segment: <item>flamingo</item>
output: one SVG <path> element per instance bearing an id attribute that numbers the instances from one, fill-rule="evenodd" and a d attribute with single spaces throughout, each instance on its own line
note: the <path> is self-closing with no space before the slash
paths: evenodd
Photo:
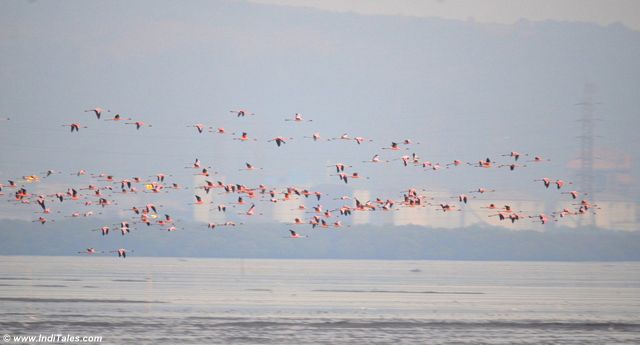
<path id="1" fill-rule="evenodd" d="M 547 223 L 548 222 L 548 218 L 543 212 L 536 217 L 531 217 L 530 215 L 530 218 L 538 218 L 539 220 L 543 225 Z"/>
<path id="2" fill-rule="evenodd" d="M 289 237 L 292 238 L 302 238 L 302 236 L 295 231 L 291 229 L 289 229 L 290 235 Z M 304 236 L 307 237 L 309 236 Z"/>
<path id="3" fill-rule="evenodd" d="M 512 151 L 508 154 L 504 154 L 501 156 L 506 156 L 513 157 L 515 161 L 519 161 L 518 160 L 521 155 L 519 152 L 515 151 Z M 528 155 L 527 153 L 526 155 Z"/>
<path id="4" fill-rule="evenodd" d="M 287 138 L 289 139 L 280 136 L 278 137 L 276 137 L 270 140 L 268 140 L 268 142 L 275 141 L 277 146 L 279 147 L 283 144 L 286 144 L 286 140 L 291 140 L 294 138 Z"/>
<path id="5" fill-rule="evenodd" d="M 54 174 L 59 174 L 62 172 L 51 170 L 52 169 L 48 170 L 47 170 L 45 174 L 45 178 L 50 176 Z"/>
<path id="6" fill-rule="evenodd" d="M 252 216 L 254 214 L 255 210 L 255 204 L 252 204 L 245 214 L 248 216 Z"/>
<path id="7" fill-rule="evenodd" d="M 456 159 L 457 160 L 455 160 L 451 163 L 445 165 L 448 167 L 453 165 L 454 166 L 458 166 L 462 163 L 461 161 Z"/>
<path id="8" fill-rule="evenodd" d="M 490 158 L 486 158 L 486 159 L 478 161 L 477 165 L 474 166 L 478 167 L 483 168 L 490 168 L 493 166 Z M 475 164 L 470 163 L 466 163 L 469 165 L 473 165 Z"/>
<path id="9" fill-rule="evenodd" d="M 351 167 L 353 166 L 348 166 L 342 163 L 336 163 L 336 164 L 328 166 L 329 167 L 335 167 L 337 173 L 344 172 L 345 167 Z"/>
<path id="10" fill-rule="evenodd" d="M 311 138 L 315 141 L 319 140 L 320 139 L 321 139 L 320 133 L 316 132 L 317 133 L 313 133 L 311 137 L 304 136 L 306 137 L 303 138 Z"/>
<path id="11" fill-rule="evenodd" d="M 542 181 L 545 187 L 546 188 L 548 189 L 551 183 L 551 179 L 546 177 L 545 178 L 533 180 L 536 181 Z"/>
<path id="12" fill-rule="evenodd" d="M 572 198 L 573 199 L 575 200 L 581 193 L 577 191 L 572 191 L 568 192 L 564 192 L 560 194 L 570 194 Z M 584 195 L 588 195 L 588 193 L 584 193 Z"/>
<path id="13" fill-rule="evenodd" d="M 387 163 L 390 161 L 381 161 L 380 159 L 380 155 L 376 154 L 371 158 L 371 160 L 366 161 L 362 161 L 362 163 L 378 163 L 383 162 Z"/>
<path id="14" fill-rule="evenodd" d="M 116 252 L 118 253 L 118 257 L 126 258 L 127 252 L 133 252 L 133 250 L 128 250 L 124 248 L 121 248 L 114 251 L 110 251 L 112 252 Z"/>
<path id="15" fill-rule="evenodd" d="M 48 219 L 44 217 L 39 217 L 38 219 L 33 221 L 34 222 L 40 222 L 43 226 L 48 220 Z M 52 221 L 53 223 L 53 220 Z"/>
<path id="16" fill-rule="evenodd" d="M 137 130 L 139 130 L 141 127 L 145 127 L 145 123 L 141 121 L 137 121 L 133 122 L 128 122 L 124 124 L 131 125 L 135 125 Z M 148 124 L 150 125 L 146 125 L 146 127 L 152 127 L 152 125 Z"/>
<path id="17" fill-rule="evenodd" d="M 395 142 L 392 142 L 390 146 L 391 147 L 386 147 L 381 149 L 397 151 L 400 150 L 399 144 Z"/>
<path id="18" fill-rule="evenodd" d="M 412 140 L 408 139 L 404 139 L 403 142 L 404 145 L 408 145 L 413 144 Z M 415 143 L 415 144 L 419 145 L 420 143 L 419 142 Z"/>
<path id="19" fill-rule="evenodd" d="M 243 170 L 250 171 L 258 169 L 261 170 L 264 168 L 257 168 L 251 164 L 247 162 L 245 162 L 245 164 L 246 168 L 244 169 L 238 169 L 241 171 Z"/>
<path id="20" fill-rule="evenodd" d="M 526 167 L 526 165 L 520 165 L 513 163 L 515 164 L 507 164 L 497 166 L 499 167 L 508 167 L 510 171 L 513 171 L 517 168 L 515 167 Z"/>
<path id="21" fill-rule="evenodd" d="M 542 157 L 538 156 L 534 156 L 534 159 L 532 160 L 526 161 L 529 162 L 535 162 L 550 161 L 550 159 L 543 159 Z"/>
<path id="22" fill-rule="evenodd" d="M 336 137 L 329 139 L 330 141 L 333 140 L 352 140 L 352 138 L 350 138 L 350 136 L 346 133 L 345 133 L 340 136 L 341 137 Z"/>
<path id="23" fill-rule="evenodd" d="M 441 211 L 446 212 L 451 211 L 456 207 L 448 204 L 443 204 L 441 203 L 440 205 Z"/>
<path id="24" fill-rule="evenodd" d="M 45 199 L 43 195 L 40 195 L 37 200 L 37 202 L 41 207 L 45 213 L 50 213 L 46 211 L 48 210 L 47 209 L 45 205 Z"/>
<path id="25" fill-rule="evenodd" d="M 564 185 L 564 181 L 562 180 L 559 180 L 555 181 L 555 182 L 557 189 L 561 189 Z"/>
<path id="26" fill-rule="evenodd" d="M 197 195 L 195 195 L 196 202 L 193 204 L 198 205 L 203 205 L 204 203 L 204 201 L 203 201 L 201 196 Z"/>
<path id="27" fill-rule="evenodd" d="M 206 128 L 205 125 L 201 124 L 202 123 L 199 123 L 192 125 L 186 127 L 195 127 L 198 131 L 199 133 L 203 133 L 203 130 Z M 208 127 L 209 129 L 212 127 Z"/>
<path id="28" fill-rule="evenodd" d="M 247 132 L 242 132 L 241 136 L 238 138 L 234 138 L 234 140 L 246 141 L 250 140 L 249 138 Z M 258 141 L 255 139 L 251 139 L 251 140 L 256 141 Z"/>
<path id="29" fill-rule="evenodd" d="M 81 126 L 81 124 L 77 123 L 73 123 L 71 124 L 65 125 L 61 125 L 64 127 L 69 126 L 71 130 L 71 132 L 75 132 L 73 131 L 79 132 L 79 129 L 82 128 L 89 128 L 86 126 Z"/>
<path id="30" fill-rule="evenodd" d="M 362 137 L 354 137 L 353 140 L 359 145 L 364 142 L 367 141 L 372 142 L 372 140 L 367 140 L 366 138 Z"/>
<path id="31" fill-rule="evenodd" d="M 116 121 L 125 120 L 129 121 L 133 119 L 129 118 L 122 118 L 120 114 L 115 114 L 113 118 L 111 119 L 107 119 L 104 121 Z"/>
<path id="32" fill-rule="evenodd" d="M 97 108 L 86 110 L 84 111 L 87 112 L 91 112 L 95 113 L 96 116 L 98 120 L 100 119 L 101 115 L 105 110 L 99 107 L 95 107 Z M 110 110 L 106 110 L 108 112 L 110 112 Z"/>
<path id="33" fill-rule="evenodd" d="M 302 122 L 304 121 L 301 113 L 296 113 L 293 119 L 285 119 L 285 121 Z M 306 120 L 306 122 L 311 122 L 314 120 Z"/>
<path id="34" fill-rule="evenodd" d="M 476 190 L 468 192 L 471 193 L 478 193 L 482 194 L 488 192 L 495 192 L 495 189 L 489 190 L 485 190 L 487 189 L 481 187 Z"/>
<path id="35" fill-rule="evenodd" d="M 87 248 L 87 249 L 83 251 L 80 251 L 77 253 L 82 254 L 86 254 L 91 255 L 96 253 L 96 249 L 94 248 Z"/>
<path id="36" fill-rule="evenodd" d="M 237 117 L 245 117 L 245 115 L 255 115 L 254 113 L 246 111 L 245 109 L 240 109 L 236 110 L 230 110 L 230 114 L 231 113 L 237 114 Z"/>

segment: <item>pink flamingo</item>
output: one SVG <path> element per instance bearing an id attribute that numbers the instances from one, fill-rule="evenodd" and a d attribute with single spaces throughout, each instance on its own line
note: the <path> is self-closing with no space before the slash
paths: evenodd
<path id="1" fill-rule="evenodd" d="M 138 121 L 134 122 L 128 122 L 124 124 L 131 125 L 135 125 L 137 130 L 138 130 L 142 127 L 145 127 L 145 123 L 141 121 Z M 148 124 L 150 125 L 146 125 L 146 127 L 152 127 L 152 125 Z"/>
<path id="2" fill-rule="evenodd" d="M 198 123 L 197 124 L 188 126 L 186 127 L 195 127 L 198 131 L 200 134 L 204 132 L 202 131 L 206 128 L 205 125 Z M 209 129 L 212 127 L 208 127 Z"/>
<path id="3" fill-rule="evenodd" d="M 71 123 L 73 124 L 65 125 L 61 125 L 64 127 L 69 126 L 71 130 L 71 132 L 75 132 L 73 131 L 79 132 L 79 129 L 82 128 L 89 128 L 86 126 L 82 126 L 78 123 Z"/>
<path id="4" fill-rule="evenodd" d="M 101 115 L 105 110 L 99 107 L 95 107 L 97 108 L 86 110 L 84 111 L 87 112 L 92 112 L 96 115 L 97 119 L 100 119 Z M 106 110 L 108 112 L 110 112 L 110 110 Z"/>
<path id="5" fill-rule="evenodd" d="M 231 113 L 237 114 L 237 117 L 244 117 L 247 115 L 255 115 L 254 113 L 246 111 L 245 109 L 240 109 L 236 110 L 230 110 L 230 114 Z"/>
<path id="6" fill-rule="evenodd" d="M 268 140 L 268 142 L 275 141 L 278 147 L 279 147 L 283 144 L 286 144 L 286 140 L 291 140 L 294 138 L 287 138 L 289 139 L 280 136 L 275 138 Z"/>
<path id="7" fill-rule="evenodd" d="M 285 121 L 302 122 L 304 121 L 301 113 L 296 113 L 293 119 L 285 119 Z M 306 122 L 311 122 L 314 120 L 306 120 Z"/>
<path id="8" fill-rule="evenodd" d="M 120 114 L 115 114 L 115 116 L 111 119 L 107 119 L 104 121 L 116 121 L 125 120 L 129 121 L 133 119 L 129 118 L 122 118 Z"/>
<path id="9" fill-rule="evenodd" d="M 289 229 L 290 234 L 289 238 L 302 238 L 302 236 L 295 231 L 291 229 Z M 305 236 L 303 237 L 307 237 L 309 236 Z"/>

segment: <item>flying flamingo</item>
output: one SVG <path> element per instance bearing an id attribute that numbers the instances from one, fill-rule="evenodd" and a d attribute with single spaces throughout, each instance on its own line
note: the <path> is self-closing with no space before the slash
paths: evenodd
<path id="1" fill-rule="evenodd" d="M 50 176 L 54 174 L 59 174 L 62 172 L 51 170 L 47 170 L 45 174 L 45 178 Z"/>
<path id="2" fill-rule="evenodd" d="M 562 180 L 556 180 L 555 182 L 557 189 L 561 189 L 564 185 L 566 183 Z M 567 184 L 572 184 L 572 182 L 570 182 Z"/>
<path id="3" fill-rule="evenodd" d="M 519 152 L 515 151 L 512 151 L 508 154 L 504 154 L 501 156 L 506 156 L 513 157 L 515 161 L 519 161 L 518 160 L 521 155 Z M 528 156 L 528 154 L 525 154 L 525 156 Z"/>
<path id="4" fill-rule="evenodd" d="M 241 109 L 237 109 L 239 110 L 230 110 L 230 114 L 231 113 L 237 114 L 237 117 L 243 117 L 246 115 L 255 115 L 254 113 L 246 111 L 247 110 Z"/>
<path id="5" fill-rule="evenodd" d="M 315 141 L 319 140 L 321 138 L 320 133 L 316 132 L 317 133 L 313 133 L 311 137 L 304 136 L 306 137 L 303 138 L 311 138 Z"/>
<path id="6" fill-rule="evenodd" d="M 238 138 L 234 138 L 234 140 L 239 140 L 244 142 L 250 140 L 257 141 L 257 139 L 249 139 L 247 132 L 242 132 L 241 136 Z"/>
<path id="7" fill-rule="evenodd" d="M 39 222 L 43 225 L 49 220 L 44 217 L 39 217 L 38 219 L 33 221 L 34 222 Z M 56 221 L 52 220 L 50 221 L 54 222 Z"/>
<path id="8" fill-rule="evenodd" d="M 571 191 L 569 192 L 563 192 L 560 194 L 570 194 L 574 200 L 577 199 L 577 198 L 581 193 L 577 191 Z M 584 193 L 584 195 L 588 195 L 588 193 Z"/>
<path id="9" fill-rule="evenodd" d="M 482 194 L 488 192 L 495 192 L 495 189 L 489 190 L 485 190 L 487 189 L 481 187 L 476 190 L 468 192 L 471 193 L 478 193 Z"/>
<path id="10" fill-rule="evenodd" d="M 408 139 L 404 139 L 403 142 L 404 145 L 408 145 L 413 144 L 412 140 Z M 415 144 L 419 145 L 420 143 L 419 142 L 415 143 Z"/>
<path id="11" fill-rule="evenodd" d="M 376 154 L 371 158 L 371 160 L 366 161 L 362 161 L 362 163 L 378 163 L 383 162 L 387 163 L 390 161 L 381 161 L 380 159 L 380 155 Z"/>
<path id="12" fill-rule="evenodd" d="M 200 205 L 204 204 L 204 203 L 201 196 L 197 195 L 195 195 L 196 202 L 194 204 Z"/>
<path id="13" fill-rule="evenodd" d="M 370 139 L 368 141 L 366 138 L 362 137 L 354 137 L 353 139 L 359 146 L 362 143 L 366 141 L 370 142 L 374 141 Z"/>
<path id="14" fill-rule="evenodd" d="M 286 144 L 286 140 L 291 140 L 294 138 L 287 138 L 289 139 L 280 136 L 278 137 L 277 137 L 267 141 L 268 142 L 275 141 L 278 147 L 279 147 L 283 144 Z"/>
<path id="15" fill-rule="evenodd" d="M 537 216 L 529 216 L 529 218 L 538 218 L 539 220 L 543 225 L 547 223 L 548 221 L 548 217 L 543 213 L 542 213 Z"/>
<path id="16" fill-rule="evenodd" d="M 335 167 L 337 173 L 344 172 L 345 167 L 347 167 L 351 168 L 353 166 L 348 166 L 342 163 L 336 163 L 336 164 L 328 166 L 326 167 Z"/>
<path id="17" fill-rule="evenodd" d="M 203 130 L 206 128 L 205 125 L 198 123 L 197 124 L 186 126 L 189 127 L 195 127 L 198 131 L 199 133 L 203 133 Z M 211 129 L 211 127 L 207 127 L 210 129 Z"/>
<path id="18" fill-rule="evenodd" d="M 533 160 L 526 161 L 529 162 L 535 162 L 550 161 L 550 159 L 543 159 L 543 158 L 539 156 L 535 156 Z"/>
<path id="19" fill-rule="evenodd" d="M 73 131 L 79 132 L 79 129 L 82 128 L 89 128 L 86 126 L 82 126 L 78 123 L 71 123 L 73 124 L 65 125 L 61 125 L 64 127 L 69 126 L 71 130 L 71 132 L 75 132 Z"/>
<path id="20" fill-rule="evenodd" d="M 285 121 L 302 122 L 304 121 L 301 113 L 296 113 L 293 119 L 285 119 Z M 314 120 L 306 120 L 306 122 L 311 122 Z"/>
<path id="21" fill-rule="evenodd" d="M 84 111 L 87 112 L 92 112 L 96 114 L 97 119 L 100 119 L 101 115 L 105 110 L 99 107 L 95 107 L 97 108 L 86 110 Z M 110 110 L 106 110 L 108 112 L 110 112 Z"/>
<path id="22" fill-rule="evenodd" d="M 96 249 L 94 248 L 87 248 L 87 249 L 83 251 L 80 251 L 77 253 L 82 254 L 86 254 L 91 255 L 96 253 Z"/>
<path id="23" fill-rule="evenodd" d="M 545 177 L 545 178 L 533 180 L 536 181 L 542 181 L 545 187 L 546 188 L 548 189 L 551 183 L 551 180 L 549 178 Z"/>
<path id="24" fill-rule="evenodd" d="M 455 160 L 451 163 L 445 165 L 448 167 L 453 165 L 454 166 L 458 166 L 462 163 L 461 161 L 456 159 L 457 160 Z"/>
<path id="25" fill-rule="evenodd" d="M 390 147 L 381 148 L 387 150 L 391 150 L 395 151 L 400 150 L 399 144 L 395 142 L 392 142 L 390 146 Z M 406 149 L 408 149 L 407 147 Z"/>
<path id="26" fill-rule="evenodd" d="M 133 119 L 129 118 L 122 118 L 120 114 L 115 114 L 113 118 L 111 119 L 107 119 L 104 121 L 116 121 L 125 120 L 129 121 Z"/>
<path id="27" fill-rule="evenodd" d="M 255 209 L 255 204 L 252 204 L 245 214 L 245 215 L 250 216 L 254 215 Z"/>
<path id="28" fill-rule="evenodd" d="M 126 258 L 127 252 L 134 252 L 133 250 L 129 250 L 122 248 L 115 250 L 110 252 L 114 252 L 118 253 L 118 257 Z"/>
<path id="29" fill-rule="evenodd" d="M 289 229 L 290 234 L 289 238 L 302 238 L 302 236 L 295 231 L 291 229 Z M 305 236 L 303 237 L 307 237 L 309 236 Z"/>
<path id="30" fill-rule="evenodd" d="M 238 169 L 241 171 L 243 170 L 250 171 L 258 169 L 261 170 L 264 168 L 257 168 L 251 164 L 247 162 L 245 164 L 246 168 L 244 169 Z"/>
<path id="31" fill-rule="evenodd" d="M 513 163 L 515 164 L 506 164 L 497 166 L 500 168 L 503 167 L 508 167 L 510 171 L 514 171 L 516 168 L 517 167 L 525 167 L 528 165 L 520 165 Z"/>
<path id="32" fill-rule="evenodd" d="M 335 137 L 327 140 L 330 140 L 328 141 L 337 140 L 352 140 L 352 139 L 346 132 L 339 137 Z"/>
<path id="33" fill-rule="evenodd" d="M 131 125 L 135 125 L 137 130 L 139 130 L 141 127 L 145 127 L 145 123 L 141 121 L 137 121 L 133 122 L 128 122 L 124 124 Z M 150 125 L 146 125 L 146 127 L 152 127 L 152 125 L 148 124 Z"/>

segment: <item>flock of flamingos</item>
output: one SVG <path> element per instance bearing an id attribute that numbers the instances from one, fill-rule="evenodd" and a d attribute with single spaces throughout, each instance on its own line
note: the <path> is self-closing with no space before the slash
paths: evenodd
<path id="1" fill-rule="evenodd" d="M 43 225 L 56 219 L 48 219 L 61 212 L 52 212 L 60 203 L 73 203 L 93 209 L 126 204 L 126 200 L 118 199 L 118 195 L 142 193 L 152 194 L 163 192 L 188 192 L 193 194 L 193 207 L 205 207 L 212 212 L 227 212 L 227 204 L 240 212 L 241 217 L 260 217 L 258 202 L 287 203 L 309 215 L 306 219 L 295 216 L 286 227 L 307 226 L 312 229 L 339 228 L 345 226 L 342 222 L 356 212 L 392 212 L 404 208 L 423 208 L 443 212 L 463 211 L 464 205 L 470 202 L 483 202 L 478 196 L 497 191 L 480 187 L 466 194 L 451 196 L 439 201 L 427 196 L 426 191 L 415 188 L 406 188 L 400 197 L 381 196 L 371 200 L 360 200 L 351 196 L 330 195 L 326 193 L 293 186 L 269 186 L 262 184 L 251 186 L 217 181 L 210 167 L 195 158 L 187 168 L 192 170 L 194 175 L 202 176 L 203 184 L 190 189 L 170 180 L 172 175 L 160 173 L 150 177 L 116 176 L 105 173 L 92 174 L 82 169 L 65 173 L 90 179 L 91 183 L 72 185 L 53 194 L 33 194 L 28 190 L 32 183 L 44 184 L 53 175 L 63 173 L 54 170 L 7 179 L 8 184 L 0 184 L 0 195 L 7 195 L 14 204 L 32 206 L 38 215 L 34 221 Z M 544 158 L 514 151 L 499 154 L 501 164 L 490 157 L 483 157 L 475 162 L 464 162 L 457 160 L 440 163 L 422 160 L 416 153 L 408 154 L 417 143 L 408 138 L 396 141 L 390 141 L 370 158 L 357 162 L 361 164 L 400 164 L 404 166 L 418 166 L 429 170 L 473 168 L 482 169 L 507 169 L 513 171 L 535 164 L 545 164 L 548 160 Z M 538 212 L 529 214 L 506 205 L 487 202 L 482 206 L 488 210 L 487 217 L 497 217 L 504 222 L 533 221 L 543 225 L 564 217 L 584 215 L 593 212 L 597 207 L 584 198 L 585 194 L 575 190 L 565 190 L 573 183 L 547 177 L 541 177 L 530 183 L 539 183 L 540 188 L 555 189 L 568 200 L 574 200 L 574 207 L 558 210 L 548 215 Z M 171 211 L 153 203 L 142 205 L 126 205 L 129 216 L 115 225 L 104 226 L 94 230 L 104 237 L 116 231 L 124 236 L 137 227 L 157 226 L 166 231 L 179 231 L 178 221 L 170 216 Z M 110 116 L 111 111 L 97 107 L 86 111 L 88 121 L 111 121 L 134 127 L 139 131 L 149 130 L 152 125 L 117 114 Z M 358 179 L 368 180 L 356 171 L 354 162 L 346 163 L 337 162 L 332 166 L 337 183 L 349 184 Z M 257 141 L 246 132 L 229 133 L 222 127 L 216 128 L 197 123 L 185 125 L 200 134 L 227 135 L 240 142 Z M 351 142 L 360 145 L 373 140 L 346 134 L 324 139 L 317 131 L 300 139 L 316 142 L 333 141 Z M 229 116 L 241 121 L 251 121 L 252 117 L 260 116 L 246 110 L 230 110 Z M 93 248 L 77 252 L 82 254 L 117 253 L 119 257 L 125 257 L 133 250 L 122 248 L 110 251 L 99 251 Z M 204 195 L 210 193 L 222 194 L 227 202 L 214 205 L 205 201 Z M 279 136 L 263 141 L 265 145 L 290 145 L 291 138 Z M 213 230 L 221 227 L 233 227 L 245 224 L 240 222 L 227 221 L 223 223 L 210 223 L 201 225 Z M 70 128 L 71 134 L 94 127 L 76 123 L 62 125 Z M 313 122 L 297 113 L 284 121 L 294 123 Z M 235 171 L 250 171 L 263 169 L 246 161 L 244 167 L 236 167 Z M 286 238 L 305 238 L 304 231 L 287 230 Z M 93 216 L 94 211 L 85 211 L 62 216 L 72 218 Z M 334 209 L 322 207 L 326 199 L 343 204 Z M 316 205 L 307 211 L 302 199 L 315 199 Z M 382 152 L 388 152 L 386 160 L 381 157 Z"/>

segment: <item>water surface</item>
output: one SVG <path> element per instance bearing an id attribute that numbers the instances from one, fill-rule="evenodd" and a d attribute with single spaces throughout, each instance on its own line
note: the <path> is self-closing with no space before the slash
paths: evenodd
<path id="1" fill-rule="evenodd" d="M 475 262 L 449 261 L 297 260 L 149 258 L 131 256 L 125 259 L 110 257 L 26 257 L 0 257 L 0 331 L 7 334 L 26 335 L 55 333 L 103 336 L 103 344 L 137 343 L 224 344 L 510 344 L 640 344 L 640 263 Z"/>

